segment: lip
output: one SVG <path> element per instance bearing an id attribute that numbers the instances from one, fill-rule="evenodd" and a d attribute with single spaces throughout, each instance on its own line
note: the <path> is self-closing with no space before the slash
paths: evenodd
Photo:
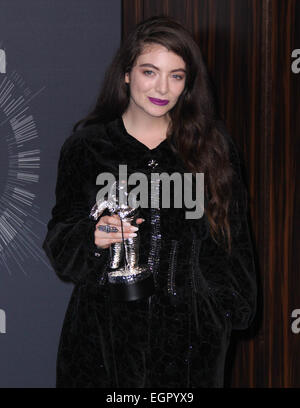
<path id="1" fill-rule="evenodd" d="M 162 106 L 168 104 L 169 102 L 169 100 L 163 100 L 154 98 L 148 97 L 150 101 L 154 104 Z"/>

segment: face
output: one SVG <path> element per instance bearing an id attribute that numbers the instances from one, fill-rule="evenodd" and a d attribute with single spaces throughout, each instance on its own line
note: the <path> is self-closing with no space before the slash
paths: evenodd
<path id="1" fill-rule="evenodd" d="M 137 59 L 130 73 L 125 73 L 125 82 L 129 84 L 130 88 L 130 102 L 129 109 L 140 110 L 149 115 L 155 117 L 165 116 L 175 105 L 185 86 L 186 74 L 184 71 L 186 67 L 184 60 L 178 55 L 158 44 L 151 44 L 146 47 L 141 55 Z"/>

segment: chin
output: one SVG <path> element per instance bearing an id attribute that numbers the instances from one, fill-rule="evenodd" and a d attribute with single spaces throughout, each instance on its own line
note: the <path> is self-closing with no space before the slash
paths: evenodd
<path id="1" fill-rule="evenodd" d="M 166 115 L 170 110 L 170 104 L 169 104 L 165 106 L 154 106 L 156 105 L 151 106 L 151 109 L 145 109 L 146 112 L 153 116 L 158 117 Z"/>
<path id="2" fill-rule="evenodd" d="M 169 111 L 164 111 L 162 112 L 147 112 L 148 114 L 152 116 L 157 118 L 160 117 L 165 116 L 168 112 Z"/>

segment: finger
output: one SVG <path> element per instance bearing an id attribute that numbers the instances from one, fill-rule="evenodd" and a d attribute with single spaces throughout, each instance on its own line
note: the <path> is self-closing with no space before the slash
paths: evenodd
<path id="1" fill-rule="evenodd" d="M 123 224 L 123 229 L 129 231 L 130 229 L 130 228 L 135 231 L 137 230 L 135 226 L 133 225 L 128 221 L 124 221 Z M 143 218 L 137 218 L 135 222 L 136 224 L 140 224 L 146 220 Z M 118 228 L 120 232 L 121 230 L 122 223 L 120 219 L 118 219 L 118 222 L 111 225 L 116 225 L 120 226 Z M 110 220 L 108 219 L 105 223 L 109 225 L 110 224 Z"/>
<path id="2" fill-rule="evenodd" d="M 99 248 L 106 248 L 110 246 L 112 242 L 112 240 L 108 239 L 101 239 L 101 242 L 96 239 L 95 241 L 95 245 Z"/>
<path id="3" fill-rule="evenodd" d="M 98 245 L 99 246 L 96 245 L 98 249 L 105 249 L 109 248 L 111 244 L 110 243 L 108 244 L 102 244 L 102 246 L 100 246 Z"/>
<path id="4" fill-rule="evenodd" d="M 120 243 L 122 242 L 122 238 L 118 239 L 113 239 L 101 240 L 101 247 L 100 244 L 98 241 L 95 241 L 95 245 L 100 247 L 101 248 L 105 248 L 111 245 L 112 244 L 116 243 Z"/>
<path id="5" fill-rule="evenodd" d="M 121 226 L 122 224 L 119 216 L 115 214 L 113 215 L 107 215 L 103 217 L 97 225 L 112 225 L 118 227 L 118 230 L 121 231 Z M 125 221 L 123 223 L 123 230 L 126 231 L 130 231 L 131 224 L 129 222 Z"/>
<path id="6" fill-rule="evenodd" d="M 116 226 L 120 224 L 120 222 L 119 217 L 117 217 L 113 215 L 114 216 L 105 216 L 101 217 L 101 218 L 98 224 L 101 225 L 116 225 Z"/>
<path id="7" fill-rule="evenodd" d="M 121 237 L 120 239 L 111 239 L 110 242 L 113 243 L 119 243 L 117 242 L 121 243 L 123 241 Z"/>
<path id="8" fill-rule="evenodd" d="M 140 224 L 144 222 L 146 220 L 142 218 L 138 218 L 136 221 L 137 224 Z"/>
<path id="9" fill-rule="evenodd" d="M 110 239 L 108 240 L 115 239 L 122 239 L 122 233 L 110 233 L 108 234 L 104 233 L 105 235 L 100 234 L 102 235 L 96 233 L 96 238 L 101 239 Z M 124 239 L 136 237 L 138 235 L 135 233 L 123 233 Z"/>
<path id="10" fill-rule="evenodd" d="M 119 233 L 121 234 L 122 232 L 122 227 L 120 226 L 105 224 L 97 224 L 96 227 L 97 231 L 99 231 L 104 234 L 106 234 L 105 237 L 108 236 L 114 236 Z M 134 226 L 128 225 L 130 226 L 124 226 L 123 224 L 123 231 L 124 235 L 126 233 L 134 232 L 138 231 L 139 228 Z M 107 231 L 103 228 L 107 226 L 108 225 L 113 228 L 117 230 L 116 231 L 106 232 Z M 106 235 L 109 234 L 111 235 Z M 104 235 L 103 236 L 104 238 Z"/>

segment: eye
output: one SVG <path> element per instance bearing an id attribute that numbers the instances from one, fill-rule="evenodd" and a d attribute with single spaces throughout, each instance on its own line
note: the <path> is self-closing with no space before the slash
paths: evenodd
<path id="1" fill-rule="evenodd" d="M 175 74 L 172 76 L 176 78 L 176 80 L 183 80 L 184 78 L 184 76 L 176 74 Z M 143 74 L 148 75 L 146 76 L 151 76 L 152 72 L 153 74 L 155 73 L 151 70 L 147 70 L 143 71 Z"/>
<path id="2" fill-rule="evenodd" d="M 175 79 L 182 80 L 184 77 L 180 75 L 176 75 L 175 73 L 174 77 L 178 77 Z"/>
<path id="3" fill-rule="evenodd" d="M 153 73 L 153 71 L 149 70 L 145 70 L 147 71 L 143 71 L 143 73 L 149 76 L 148 73 Z"/>

